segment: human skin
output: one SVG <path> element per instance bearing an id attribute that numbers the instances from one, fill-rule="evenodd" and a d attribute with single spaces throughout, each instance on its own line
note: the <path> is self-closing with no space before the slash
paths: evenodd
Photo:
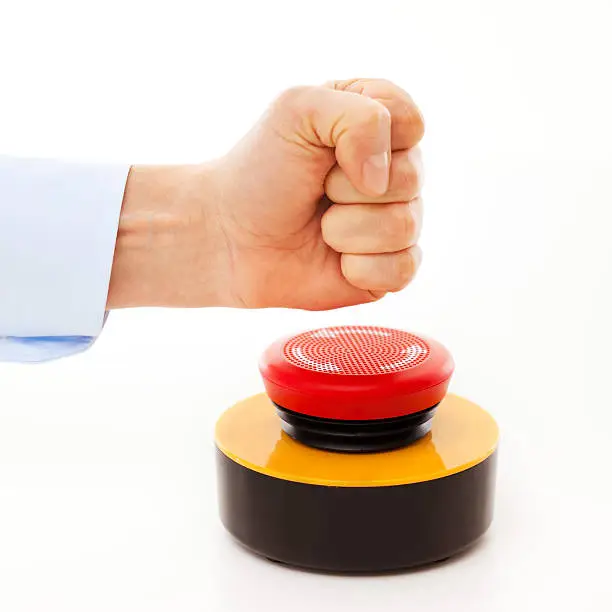
<path id="1" fill-rule="evenodd" d="M 121 215 L 107 305 L 109 309 L 145 306 L 192 307 L 218 306 L 256 308 L 277 307 L 323 310 L 375 301 L 389 292 L 401 291 L 413 278 L 422 258 L 417 242 L 422 221 L 420 142 L 424 129 L 421 114 L 408 94 L 389 81 L 360 79 L 332 82 L 320 87 L 297 87 L 282 93 L 251 131 L 224 157 L 204 164 L 165 166 L 133 166 L 129 173 Z"/>

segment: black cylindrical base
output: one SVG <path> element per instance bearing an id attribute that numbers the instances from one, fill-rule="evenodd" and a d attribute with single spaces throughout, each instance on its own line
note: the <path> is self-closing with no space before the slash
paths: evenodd
<path id="1" fill-rule="evenodd" d="M 341 572 L 376 572 L 406 568 L 445 559 L 470 546 L 486 531 L 492 519 L 496 453 L 470 468 L 438 479 L 402 485 L 363 487 L 342 487 L 305 484 L 266 475 L 242 466 L 219 450 L 217 454 L 220 513 L 225 527 L 242 544 L 260 555 L 289 564 L 314 569 Z"/>

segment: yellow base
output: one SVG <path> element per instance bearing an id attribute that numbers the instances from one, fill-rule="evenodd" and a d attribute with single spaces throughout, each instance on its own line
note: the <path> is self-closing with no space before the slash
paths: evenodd
<path id="1" fill-rule="evenodd" d="M 431 432 L 418 441 L 404 448 L 388 452 L 369 454 L 345 454 L 313 449 L 297 442 L 283 432 L 275 407 L 264 393 L 247 399 L 228 409 L 219 419 L 216 429 L 216 445 L 228 458 L 247 468 L 268 476 L 301 483 L 338 487 L 373 487 L 412 484 L 442 478 L 468 469 L 487 459 L 496 450 L 499 434 L 495 421 L 486 411 L 466 399 L 450 394 L 441 402 L 434 417 Z"/>

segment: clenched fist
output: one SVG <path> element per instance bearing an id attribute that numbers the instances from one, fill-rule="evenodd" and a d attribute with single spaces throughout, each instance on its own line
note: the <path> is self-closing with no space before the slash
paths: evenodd
<path id="1" fill-rule="evenodd" d="M 132 167 L 126 188 L 108 300 L 109 308 L 136 306 L 198 306 L 285 307 L 320 310 L 373 301 L 410 283 L 422 258 L 417 244 L 422 218 L 421 186 L 422 172 L 418 145 L 424 130 L 421 114 L 407 93 L 389 81 L 360 79 L 334 82 L 320 87 L 299 87 L 283 93 L 242 141 L 226 157 L 207 164 L 190 166 Z"/>

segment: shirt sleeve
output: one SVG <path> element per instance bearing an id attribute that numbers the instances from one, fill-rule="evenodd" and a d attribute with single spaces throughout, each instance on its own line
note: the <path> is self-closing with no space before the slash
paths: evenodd
<path id="1" fill-rule="evenodd" d="M 37 362 L 61 357 L 85 350 L 100 334 L 106 316 L 105 309 L 120 213 L 129 166 L 91 165 L 38 160 L 23 160 L 0 157 L 0 361 Z"/>

